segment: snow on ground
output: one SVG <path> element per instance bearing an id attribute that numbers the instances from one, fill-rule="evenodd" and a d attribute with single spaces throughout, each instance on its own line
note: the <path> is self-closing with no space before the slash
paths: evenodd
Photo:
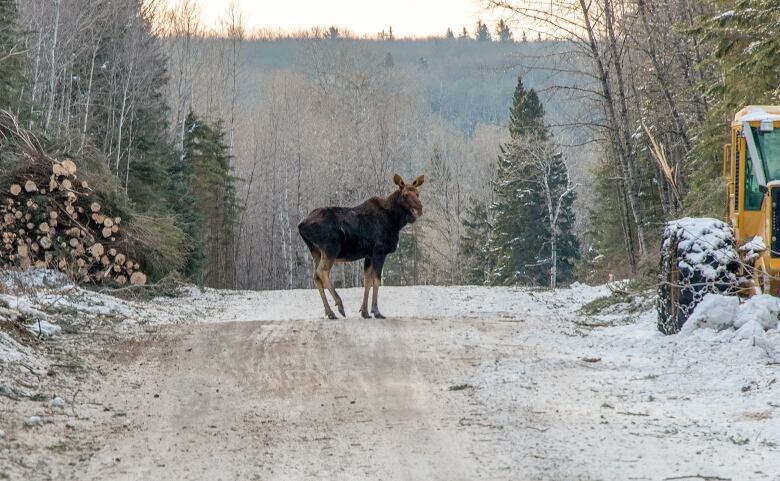
<path id="1" fill-rule="evenodd" d="M 383 286 L 379 292 L 379 306 L 382 313 L 389 317 L 439 318 L 458 317 L 493 317 L 520 318 L 531 315 L 556 315 L 562 312 L 575 312 L 582 304 L 610 293 L 606 286 L 594 287 L 578 284 L 573 288 L 553 292 L 523 288 L 466 286 L 451 287 L 437 286 L 423 286 L 405 287 Z M 324 313 L 319 294 L 313 289 L 276 291 L 219 291 L 210 289 L 202 290 L 192 288 L 186 296 L 173 301 L 176 305 L 193 307 L 208 313 L 207 322 L 283 320 L 294 320 L 320 318 Z M 360 318 L 359 309 L 362 302 L 363 288 L 336 289 L 343 300 L 348 318 Z"/>
<path id="2" fill-rule="evenodd" d="M 780 357 L 780 332 L 777 328 L 778 299 L 759 295 L 741 304 L 733 298 L 711 295 L 699 306 L 681 335 L 664 336 L 656 329 L 656 314 L 648 302 L 620 304 L 593 315 L 582 314 L 582 305 L 610 294 L 609 286 L 591 287 L 579 284 L 556 292 L 519 288 L 459 286 L 381 287 L 378 305 L 389 321 L 381 329 L 414 328 L 408 324 L 392 324 L 392 320 L 415 322 L 455 339 L 455 344 L 473 356 L 472 370 L 452 383 L 467 386 L 468 400 L 486 408 L 473 420 L 470 413 L 460 420 L 494 440 L 473 447 L 480 458 L 495 459 L 494 466 L 548 467 L 547 476 L 527 479 L 576 479 L 568 476 L 579 472 L 579 479 L 661 479 L 680 474 L 729 476 L 731 480 L 773 479 L 780 442 L 780 389 L 777 382 Z M 314 289 L 281 291 L 220 291 L 190 287 L 178 298 L 161 297 L 148 302 L 125 301 L 79 288 L 38 273 L 9 284 L 0 280 L 0 317 L 21 316 L 31 326 L 39 320 L 53 326 L 94 325 L 131 327 L 136 324 L 211 323 L 269 321 L 278 325 L 323 325 L 326 329 L 355 328 L 379 329 L 379 321 L 359 319 L 363 288 L 340 289 L 349 320 L 325 321 L 319 295 Z M 30 356 L 30 350 L 0 333 L 0 365 Z M 431 338 L 423 348 L 433 350 L 443 339 Z M 512 447 L 537 445 L 534 453 Z"/>
<path id="3" fill-rule="evenodd" d="M 769 295 L 756 295 L 742 302 L 737 297 L 715 294 L 708 294 L 696 307 L 691 315 L 681 329 L 681 335 L 691 334 L 703 329 L 709 329 L 719 332 L 718 339 L 725 340 L 744 340 L 752 342 L 756 346 L 764 348 L 771 360 L 780 362 L 777 352 L 780 347 L 780 331 L 778 331 L 778 317 L 780 313 L 780 298 Z"/>
<path id="4" fill-rule="evenodd" d="M 780 333 L 777 329 L 778 298 L 758 295 L 740 305 L 736 299 L 712 295 L 701 305 L 720 315 L 701 324 L 712 329 L 689 329 L 678 335 L 664 336 L 656 328 L 656 312 L 647 301 L 640 313 L 623 312 L 619 305 L 591 317 L 579 312 L 585 303 L 610 294 L 608 286 L 591 287 L 579 284 L 556 292 L 518 288 L 482 287 L 381 287 L 380 308 L 388 318 L 444 319 L 449 318 L 500 319 L 508 322 L 542 318 L 549 320 L 549 329 L 534 330 L 518 337 L 517 345 L 554 347 L 565 358 L 594 361 L 595 382 L 583 384 L 581 410 L 590 409 L 610 415 L 637 417 L 652 427 L 651 433 L 636 431 L 638 441 L 644 436 L 675 437 L 675 433 L 685 430 L 704 445 L 715 443 L 735 457 L 717 461 L 725 465 L 740 457 L 758 462 L 747 453 L 780 450 L 780 391 L 776 382 L 780 357 Z M 309 319 L 322 317 L 322 307 L 316 290 L 245 292 L 192 291 L 190 299 L 180 300 L 209 313 L 208 322 Z M 511 348 L 496 359 L 483 363 L 475 377 L 465 382 L 476 387 L 475 395 L 488 405 L 503 406 L 529 396 L 528 359 L 515 356 Z M 339 289 L 349 317 L 358 318 L 363 289 Z M 557 391 L 542 388 L 538 405 L 555 402 Z M 472 333 L 461 341 L 466 344 L 491 343 L 488 335 L 481 341 L 479 333 Z M 693 443 L 682 454 L 701 457 L 701 448 Z M 600 391 L 622 392 L 609 400 Z M 641 457 L 643 448 L 640 441 L 635 448 Z"/>

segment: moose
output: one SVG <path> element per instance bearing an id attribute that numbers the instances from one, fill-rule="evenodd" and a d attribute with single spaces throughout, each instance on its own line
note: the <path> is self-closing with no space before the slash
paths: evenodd
<path id="1" fill-rule="evenodd" d="M 335 263 L 355 261 L 363 258 L 365 283 L 362 305 L 360 311 L 363 318 L 370 318 L 367 306 L 369 290 L 373 288 L 371 313 L 376 318 L 385 318 L 378 309 L 377 297 L 386 256 L 394 252 L 398 246 L 400 230 L 406 225 L 415 222 L 422 214 L 422 205 L 418 196 L 418 188 L 424 183 L 424 175 L 420 175 L 410 184 L 405 183 L 399 174 L 395 174 L 393 180 L 398 189 L 385 198 L 373 197 L 353 208 L 337 207 L 326 207 L 313 210 L 298 226 L 299 233 L 312 254 L 314 261 L 314 283 L 319 292 L 328 318 L 336 319 L 323 290 L 328 289 L 341 315 L 346 317 L 342 301 L 331 282 L 330 271 Z"/>

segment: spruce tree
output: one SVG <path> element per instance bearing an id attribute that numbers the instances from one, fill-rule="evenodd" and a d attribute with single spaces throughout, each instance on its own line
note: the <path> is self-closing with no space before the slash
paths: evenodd
<path id="1" fill-rule="evenodd" d="M 690 178 L 691 188 L 684 201 L 686 214 L 718 217 L 722 216 L 722 146 L 725 141 L 724 128 L 738 110 L 747 105 L 774 105 L 780 100 L 780 63 L 776 60 L 780 47 L 780 37 L 777 33 L 780 17 L 777 0 L 747 0 L 727 1 L 719 0 L 713 4 L 721 8 L 722 14 L 705 17 L 694 31 L 699 40 L 711 49 L 719 74 L 710 76 L 712 82 L 701 86 L 713 100 L 708 106 L 705 123 L 700 129 L 690 160 L 685 167 Z"/>
<path id="2" fill-rule="evenodd" d="M 498 284 L 550 284 L 552 258 L 557 257 L 557 273 L 555 279 L 567 282 L 572 279 L 573 261 L 578 256 L 579 244 L 573 233 L 574 215 L 572 207 L 575 198 L 563 157 L 554 152 L 551 135 L 544 121 L 544 108 L 533 89 L 526 90 L 520 77 L 513 96 L 509 126 L 511 142 L 501 147 L 497 168 L 497 177 L 493 185 L 495 201 L 491 207 L 493 223 L 488 244 L 488 255 L 494 264 L 487 282 Z M 554 256 L 551 247 L 555 244 Z"/>
<path id="3" fill-rule="evenodd" d="M 533 136 L 540 140 L 546 140 L 549 136 L 549 132 L 547 127 L 544 122 L 544 108 L 537 95 L 534 89 L 526 90 L 522 82 L 522 78 L 518 76 L 518 82 L 515 90 L 513 96 L 512 106 L 510 108 L 509 129 L 511 140 L 518 140 L 526 136 Z"/>
<path id="4" fill-rule="evenodd" d="M 490 41 L 492 38 L 489 30 L 486 24 L 480 19 L 477 22 L 475 30 L 475 39 L 479 41 Z"/>
<path id="5" fill-rule="evenodd" d="M 522 153 L 513 143 L 501 146 L 501 154 L 498 159 L 496 177 L 493 186 L 495 201 L 490 207 L 494 223 L 488 243 L 488 254 L 494 261 L 488 283 L 501 285 L 528 284 L 544 284 L 544 269 L 538 262 L 542 252 L 544 237 L 543 201 L 539 192 L 529 187 L 525 182 L 527 173 L 522 170 Z"/>
<path id="6" fill-rule="evenodd" d="M 568 283 L 574 280 L 574 263 L 580 256 L 580 243 L 574 232 L 575 216 L 573 206 L 577 196 L 572 187 L 568 170 L 563 157 L 560 153 L 553 153 L 549 158 L 549 175 L 546 179 L 547 185 L 543 187 L 549 189 L 553 203 L 553 215 L 558 211 L 558 217 L 554 220 L 555 226 L 551 220 L 545 225 L 548 229 L 547 238 L 551 238 L 555 229 L 555 255 L 556 259 L 555 268 L 555 278 L 552 282 L 553 286 L 559 283 Z M 550 244 L 545 251 L 548 256 L 552 257 Z M 549 210 L 545 210 L 545 215 L 549 216 Z"/>
<path id="7" fill-rule="evenodd" d="M 500 42 L 504 43 L 513 42 L 513 35 L 508 25 L 503 19 L 499 19 L 499 20 L 496 26 L 496 34 Z"/>
<path id="8" fill-rule="evenodd" d="M 450 29 L 452 28 L 448 28 L 445 35 L 445 39 L 450 40 L 455 38 L 454 35 L 453 31 Z"/>
<path id="9" fill-rule="evenodd" d="M 463 283 L 482 285 L 488 282 L 488 276 L 492 269 L 493 261 L 486 241 L 489 237 L 492 227 L 489 220 L 489 211 L 484 204 L 471 199 L 466 211 L 463 223 L 464 232 L 460 239 L 461 245 L 461 254 L 463 258 Z"/>
<path id="10" fill-rule="evenodd" d="M 235 179 L 231 172 L 229 148 L 224 140 L 225 133 L 221 122 L 212 125 L 191 113 L 187 116 L 183 156 L 175 171 L 180 177 L 177 188 L 187 197 L 183 201 L 194 202 L 195 212 L 185 222 L 189 221 L 186 229 L 193 238 L 194 248 L 186 272 L 196 281 L 212 287 L 229 288 L 234 286 L 234 272 L 233 257 L 239 208 L 234 185 Z"/>
<path id="11" fill-rule="evenodd" d="M 423 242 L 423 232 L 428 221 L 425 216 L 414 223 L 406 226 L 400 232 L 398 246 L 396 252 L 387 257 L 383 271 L 383 283 L 391 285 L 417 285 L 425 282 L 425 274 L 428 270 L 430 259 Z"/>

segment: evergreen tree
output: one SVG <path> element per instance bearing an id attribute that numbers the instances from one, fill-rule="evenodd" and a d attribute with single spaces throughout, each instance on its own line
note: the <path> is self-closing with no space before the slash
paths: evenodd
<path id="1" fill-rule="evenodd" d="M 588 213 L 591 220 L 591 230 L 587 233 L 592 242 L 592 250 L 590 262 L 595 273 L 611 273 L 618 278 L 624 278 L 632 275 L 629 262 L 626 262 L 626 254 L 624 237 L 626 229 L 631 227 L 623 224 L 623 218 L 621 214 L 620 205 L 624 198 L 621 192 L 617 189 L 614 180 L 614 167 L 608 158 L 603 160 L 593 169 L 594 193 L 598 201 L 589 206 Z M 597 277 L 585 281 L 603 282 L 607 279 Z"/>
<path id="2" fill-rule="evenodd" d="M 486 24 L 480 19 L 478 19 L 475 30 L 475 39 L 479 41 L 490 41 L 492 40 L 490 32 Z"/>
<path id="3" fill-rule="evenodd" d="M 452 30 L 450 29 L 452 28 L 447 28 L 447 31 L 445 35 L 445 39 L 450 40 L 455 38 Z"/>
<path id="4" fill-rule="evenodd" d="M 529 187 L 525 181 L 528 173 L 522 171 L 522 153 L 515 144 L 510 143 L 501 147 L 501 154 L 498 159 L 497 170 L 497 177 L 493 185 L 495 201 L 490 207 L 494 223 L 488 242 L 488 255 L 494 262 L 489 278 L 491 284 L 505 285 L 524 284 L 545 284 L 545 271 L 539 263 L 545 238 L 544 234 L 543 199 L 538 191 Z"/>
<path id="5" fill-rule="evenodd" d="M 552 200 L 553 217 L 557 214 L 557 218 L 549 220 L 547 236 L 550 240 L 555 235 L 554 243 L 550 242 L 547 249 L 551 258 L 553 245 L 555 250 L 555 277 L 552 281 L 553 287 L 559 282 L 568 283 L 574 280 L 574 263 L 579 259 L 580 243 L 574 232 L 575 215 L 573 205 L 577 197 L 570 180 L 568 169 L 562 155 L 558 153 L 551 154 L 548 170 L 549 174 L 544 180 L 547 184 L 542 187 L 548 189 Z M 549 206 L 544 212 L 550 218 Z"/>
<path id="6" fill-rule="evenodd" d="M 503 19 L 499 19 L 499 20 L 496 26 L 496 34 L 500 42 L 505 43 L 513 41 L 513 35 L 507 23 Z"/>
<path id="7" fill-rule="evenodd" d="M 399 237 L 399 243 L 395 253 L 387 257 L 383 271 L 383 282 L 392 285 L 418 285 L 426 282 L 425 274 L 429 268 L 430 259 L 424 245 L 423 232 L 428 219 L 424 217 L 414 223 L 406 226 L 401 231 Z"/>
<path id="8" fill-rule="evenodd" d="M 224 130 L 220 121 L 212 125 L 190 113 L 186 121 L 184 152 L 176 172 L 185 182 L 179 182 L 179 188 L 190 202 L 194 200 L 195 211 L 193 216 L 182 221 L 191 221 L 186 229 L 193 237 L 194 245 L 193 254 L 187 267 L 187 273 L 196 281 L 212 287 L 229 288 L 234 286 L 234 274 L 233 256 L 236 238 L 236 226 L 239 208 L 234 186 L 235 180 L 231 173 L 229 148 L 224 141 Z"/>
<path id="9" fill-rule="evenodd" d="M 493 263 L 486 241 L 489 237 L 492 227 L 489 221 L 489 211 L 485 205 L 472 199 L 466 211 L 463 223 L 464 233 L 461 237 L 461 252 L 464 262 L 462 274 L 464 283 L 482 285 L 488 282 L 488 276 L 492 269 Z"/>
<path id="10" fill-rule="evenodd" d="M 24 65 L 24 50 L 17 24 L 18 17 L 17 2 L 13 0 L 0 0 L 0 109 L 9 109 L 15 113 L 18 113 L 21 101 L 21 93 L 25 84 Z"/>
<path id="11" fill-rule="evenodd" d="M 463 27 L 461 32 L 458 38 L 461 39 L 466 39 L 470 38 L 467 30 L 466 27 Z"/>
<path id="12" fill-rule="evenodd" d="M 522 78 L 518 76 L 518 82 L 513 95 L 513 103 L 510 109 L 509 128 L 511 139 L 516 140 L 530 135 L 542 140 L 546 140 L 549 136 L 549 132 L 547 127 L 544 122 L 544 108 L 537 95 L 533 89 L 526 90 L 522 82 Z"/>
<path id="13" fill-rule="evenodd" d="M 324 33 L 324 37 L 325 39 L 336 40 L 340 38 L 341 37 L 340 32 L 338 28 L 334 26 L 330 26 L 326 32 Z"/>
<path id="14" fill-rule="evenodd" d="M 739 0 L 735 2 L 719 0 L 714 4 L 721 6 L 724 13 L 706 18 L 694 32 L 700 39 L 713 48 L 719 74 L 711 76 L 712 83 L 704 87 L 712 101 L 709 105 L 705 122 L 701 127 L 691 160 L 686 167 L 691 179 L 691 188 L 684 201 L 686 214 L 719 217 L 723 216 L 722 197 L 723 187 L 721 174 L 722 162 L 722 145 L 725 141 L 723 128 L 733 117 L 734 113 L 746 105 L 776 104 L 780 98 L 780 64 L 777 60 L 777 55 L 780 50 L 780 37 L 777 33 L 780 17 L 777 0 Z"/>
<path id="15" fill-rule="evenodd" d="M 573 233 L 574 215 L 572 206 L 576 197 L 572 191 L 567 169 L 562 157 L 554 152 L 549 131 L 544 122 L 544 109 L 533 89 L 526 90 L 520 77 L 514 93 L 509 126 L 511 141 L 502 147 L 497 166 L 497 178 L 493 185 L 496 202 L 491 206 L 493 222 L 488 244 L 488 255 L 495 262 L 488 281 L 495 284 L 513 284 L 518 283 L 547 285 L 551 280 L 550 275 L 553 265 L 557 264 L 557 273 L 552 280 L 571 281 L 573 273 L 573 262 L 578 256 L 579 244 Z"/>

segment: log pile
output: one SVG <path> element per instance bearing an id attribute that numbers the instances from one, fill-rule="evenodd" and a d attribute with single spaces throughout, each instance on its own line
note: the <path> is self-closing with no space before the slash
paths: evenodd
<path id="1" fill-rule="evenodd" d="M 14 182 L 0 194 L 0 265 L 9 265 L 27 268 L 32 266 L 55 269 L 68 273 L 81 283 L 104 283 L 143 285 L 148 281 L 139 264 L 122 252 L 124 235 L 121 217 L 114 216 L 94 197 L 87 181 L 79 179 L 77 165 L 71 160 L 47 160 L 36 162 L 18 174 Z"/>

